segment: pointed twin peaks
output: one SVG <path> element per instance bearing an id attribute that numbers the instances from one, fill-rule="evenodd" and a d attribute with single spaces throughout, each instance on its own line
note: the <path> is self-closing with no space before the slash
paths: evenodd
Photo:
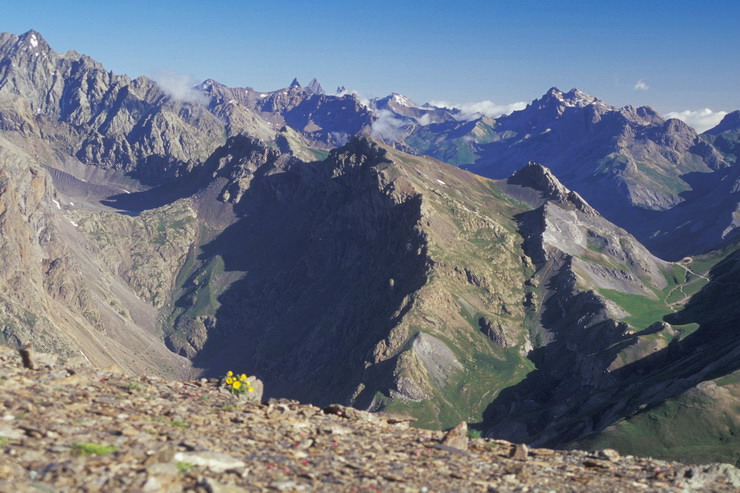
<path id="1" fill-rule="evenodd" d="M 304 89 L 306 92 L 318 95 L 325 94 L 325 93 L 321 85 L 316 78 L 312 79 L 307 86 L 303 87 L 299 81 L 296 76 L 292 81 L 289 87 L 291 89 Z"/>

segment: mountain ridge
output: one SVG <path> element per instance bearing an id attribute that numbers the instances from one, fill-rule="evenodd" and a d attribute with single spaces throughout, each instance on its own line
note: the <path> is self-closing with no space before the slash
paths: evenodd
<path id="1" fill-rule="evenodd" d="M 460 122 L 455 111 L 416 105 L 396 94 L 374 103 L 387 113 L 371 112 L 356 95 L 331 96 L 299 84 L 267 94 L 206 81 L 195 89 L 207 99 L 177 100 L 150 79 L 117 76 L 79 55 L 32 50 L 45 47 L 34 32 L 21 37 L 2 36 L 0 68 L 0 231 L 3 339 L 17 345 L 30 342 L 68 356 L 81 351 L 100 367 L 112 360 L 131 373 L 220 375 L 231 367 L 247 366 L 265 380 L 268 397 L 286 397 L 322 404 L 340 402 L 364 408 L 414 414 L 421 426 L 440 428 L 466 421 L 493 435 L 563 446 L 586 438 L 624 440 L 624 434 L 608 434 L 624 419 L 641 420 L 655 408 L 675 405 L 697 393 L 719 410 L 731 406 L 737 366 L 731 358 L 738 342 L 723 331 L 738 314 L 721 317 L 709 298 L 735 283 L 736 245 L 725 221 L 738 191 L 729 147 L 716 162 L 689 160 L 691 148 L 716 157 L 716 141 L 734 143 L 734 128 L 701 137 L 677 121 L 664 122 L 649 109 L 613 108 L 577 90 L 564 93 L 555 88 L 513 116 Z M 619 139 L 637 138 L 639 145 L 625 150 L 628 161 L 641 152 L 661 154 L 657 168 L 693 170 L 679 204 L 655 215 L 640 231 L 625 230 L 608 220 L 586 195 L 568 187 L 568 176 L 527 160 L 507 180 L 490 180 L 435 159 L 402 152 L 414 143 L 368 139 L 395 110 L 406 112 L 400 131 L 475 133 L 484 152 L 512 143 L 511 160 L 532 141 L 520 134 L 530 126 L 543 131 L 541 155 L 556 155 L 557 136 L 586 136 L 599 129 L 601 141 L 610 142 L 616 120 Z M 675 251 L 712 248 L 719 230 L 727 248 L 674 263 L 659 259 L 639 242 L 661 220 L 671 227 L 654 239 Z M 737 423 L 713 414 L 707 446 L 733 463 L 738 457 L 718 444 L 732 442 Z M 629 161 L 604 182 L 623 199 L 633 193 L 613 185 L 641 168 Z M 577 154 L 558 156 L 564 169 L 587 170 L 592 163 Z M 675 233 L 683 228 L 710 232 L 675 246 Z M 714 193 L 712 219 L 692 209 Z M 446 153 L 463 140 L 443 142 Z M 447 120 L 422 125 L 424 117 Z M 683 436 L 670 446 L 680 452 Z"/>

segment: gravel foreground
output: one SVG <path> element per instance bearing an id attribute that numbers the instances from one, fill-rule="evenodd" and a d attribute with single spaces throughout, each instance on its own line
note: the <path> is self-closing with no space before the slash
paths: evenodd
<path id="1" fill-rule="evenodd" d="M 0 346 L 0 491 L 27 492 L 87 491 L 195 492 L 282 491 L 405 491 L 424 492 L 449 491 L 533 492 L 566 491 L 739 491 L 740 470 L 726 464 L 691 466 L 646 458 L 623 456 L 612 450 L 592 452 L 533 449 L 500 440 L 469 438 L 464 424 L 448 433 L 411 428 L 406 417 L 368 413 L 337 405 L 324 409 L 287 400 L 271 400 L 267 403 L 249 403 L 222 390 L 216 380 L 175 381 L 154 377 L 131 377 L 114 368 L 99 370 L 80 363 L 54 364 L 52 357 L 41 355 L 35 358 L 36 369 L 24 369 L 17 351 Z"/>

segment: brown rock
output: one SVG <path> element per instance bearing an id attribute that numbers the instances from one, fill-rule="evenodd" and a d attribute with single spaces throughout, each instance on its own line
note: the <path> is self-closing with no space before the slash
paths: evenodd
<path id="1" fill-rule="evenodd" d="M 609 461 L 602 460 L 596 459 L 587 459 L 582 464 L 588 468 L 594 468 L 611 469 L 614 465 Z"/>
<path id="2" fill-rule="evenodd" d="M 32 355 L 32 347 L 29 343 L 20 348 L 19 351 L 22 360 L 22 364 L 24 368 L 29 369 L 35 369 L 35 366 L 33 362 Z"/>
<path id="3" fill-rule="evenodd" d="M 151 452 L 151 456 L 147 453 L 149 456 L 145 462 L 146 465 L 149 465 L 161 463 L 167 463 L 172 461 L 175 455 L 176 451 L 173 445 L 167 445 L 163 446 L 156 450 Z"/>
<path id="4" fill-rule="evenodd" d="M 515 460 L 526 461 L 528 457 L 528 447 L 524 444 L 516 444 L 512 450 L 510 457 Z"/>
<path id="5" fill-rule="evenodd" d="M 461 422 L 449 431 L 443 439 L 441 443 L 444 445 L 458 449 L 463 451 L 467 451 L 469 442 L 467 422 Z"/>
<path id="6" fill-rule="evenodd" d="M 619 460 L 620 456 L 619 452 L 613 449 L 604 449 L 599 451 L 598 456 L 599 458 L 608 460 L 612 461 L 616 461 Z"/>

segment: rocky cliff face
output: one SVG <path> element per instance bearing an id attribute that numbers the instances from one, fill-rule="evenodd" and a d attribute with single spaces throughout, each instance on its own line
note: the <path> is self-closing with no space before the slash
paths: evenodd
<path id="1" fill-rule="evenodd" d="M 97 365 L 106 366 L 114 363 L 129 371 L 176 375 L 185 375 L 190 364 L 166 350 L 154 327 L 156 312 L 136 296 L 129 285 L 98 257 L 96 246 L 78 229 L 80 225 L 62 211 L 64 198 L 56 193 L 51 176 L 28 155 L 4 139 L 0 139 L 0 228 L 2 232 L 0 274 L 2 323 L 0 329 L 3 342 L 15 345 L 30 343 L 40 350 L 52 351 L 67 357 L 82 356 Z"/>
<path id="2" fill-rule="evenodd" d="M 132 174 L 141 181 L 156 184 L 175 178 L 205 159 L 225 140 L 226 125 L 219 117 L 229 115 L 228 131 L 237 133 L 246 130 L 260 137 L 269 134 L 268 126 L 246 108 L 230 112 L 217 104 L 210 113 L 202 103 L 207 97 L 193 89 L 189 96 L 179 98 L 165 91 L 153 81 L 145 77 L 133 79 L 108 72 L 98 62 L 75 52 L 55 53 L 38 32 L 30 31 L 21 36 L 2 34 L 0 38 L 0 97 L 4 106 L 3 129 L 31 133 L 41 137 L 56 134 L 54 145 L 85 163 L 100 168 L 119 169 Z"/>
<path id="3" fill-rule="evenodd" d="M 454 416 L 480 411 L 485 402 L 478 397 L 445 403 L 439 397 L 444 393 L 471 392 L 469 387 L 488 370 L 482 367 L 467 375 L 477 361 L 494 362 L 497 358 L 524 359 L 517 345 L 526 343 L 528 335 L 512 328 L 524 317 L 520 252 L 511 214 L 516 209 L 493 195 L 488 183 L 454 167 L 390 151 L 366 140 L 357 140 L 332 152 L 324 162 L 306 164 L 271 150 L 252 138 L 240 137 L 230 140 L 206 162 L 204 174 L 214 181 L 195 194 L 196 207 L 205 216 L 215 207 L 232 207 L 234 220 L 226 229 L 207 234 L 180 273 L 167 339 L 170 347 L 215 373 L 228 367 L 246 365 L 265 376 L 269 393 L 318 402 L 343 401 L 377 409 L 398 402 L 398 406 L 416 406 L 430 424 L 440 424 L 440 405 Z M 501 246 L 479 259 L 468 255 L 490 240 Z M 495 343 L 481 331 L 479 318 L 504 335 Z M 468 197 L 459 193 L 459 186 L 473 187 Z M 501 382 L 517 379 L 516 371 Z"/>
<path id="4" fill-rule="evenodd" d="M 577 195 L 563 187 L 546 169 L 532 163 L 507 180 L 507 192 L 540 207 L 519 216 L 520 230 L 525 238 L 524 249 L 538 267 L 532 282 L 541 301 L 539 310 L 542 333 L 529 357 L 537 367 L 524 381 L 503 391 L 485 413 L 491 435 L 540 444 L 560 445 L 590 434 L 589 443 L 598 443 L 630 449 L 626 441 L 619 442 L 609 430 L 602 441 L 601 432 L 624 416 L 633 416 L 637 423 L 647 420 L 642 411 L 659 403 L 684 401 L 683 393 L 701 394 L 707 403 L 706 388 L 717 383 L 703 383 L 700 391 L 694 388 L 700 381 L 713 379 L 712 374 L 733 375 L 739 369 L 733 359 L 738 347 L 733 334 L 716 335 L 733 315 L 716 319 L 686 316 L 680 311 L 693 291 L 705 286 L 688 306 L 700 299 L 710 299 L 709 291 L 728 281 L 716 272 L 734 272 L 726 260 L 706 275 L 687 265 L 670 265 L 654 257 L 629 234 L 604 220 Z M 706 440 L 716 444 L 732 438 L 737 422 L 728 425 L 720 415 L 710 419 L 713 431 Z M 688 457 L 699 452 L 683 449 L 692 445 L 678 433 L 672 441 L 673 457 Z M 721 255 L 702 260 L 702 271 L 720 259 Z M 732 453 L 714 451 L 726 459 L 738 460 Z M 735 385 L 731 375 L 719 386 Z M 717 406 L 733 406 L 732 401 L 719 400 Z M 712 310 L 694 309 L 694 313 L 704 314 Z M 649 453 L 662 450 L 656 445 Z M 679 372 L 685 380 L 675 380 Z M 692 370 L 677 370 L 690 365 Z"/>

